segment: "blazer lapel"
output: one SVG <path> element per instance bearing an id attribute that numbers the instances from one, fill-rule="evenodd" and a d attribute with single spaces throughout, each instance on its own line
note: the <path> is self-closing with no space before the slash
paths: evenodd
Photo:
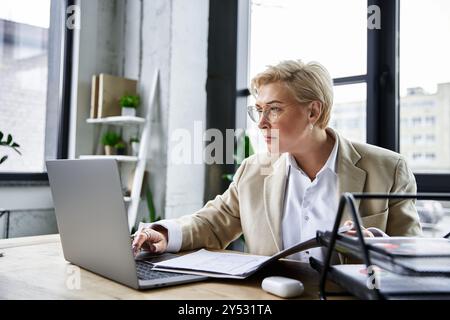
<path id="1" fill-rule="evenodd" d="M 281 221 L 284 199 L 287 173 L 286 175 L 286 155 L 284 154 L 274 163 L 272 172 L 264 179 L 264 204 L 267 221 L 276 246 L 278 251 L 280 251 L 282 247 L 281 228 Z"/>
<path id="2" fill-rule="evenodd" d="M 366 179 L 366 172 L 355 165 L 362 158 L 353 146 L 351 142 L 343 138 L 338 134 L 336 132 L 336 136 L 339 140 L 339 143 L 336 169 L 338 178 L 338 186 L 339 198 L 344 192 L 358 193 L 363 192 Z M 352 219 L 347 210 L 345 210 L 341 223 L 341 224 L 347 220 Z M 359 211 L 360 201 L 356 199 L 356 206 Z"/>

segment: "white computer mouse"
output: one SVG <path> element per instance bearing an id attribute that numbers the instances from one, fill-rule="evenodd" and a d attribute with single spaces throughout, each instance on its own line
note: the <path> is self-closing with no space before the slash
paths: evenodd
<path id="1" fill-rule="evenodd" d="M 263 279 L 262 284 L 262 289 L 265 291 L 283 298 L 290 298 L 300 296 L 304 291 L 304 287 L 302 283 L 298 280 L 290 278 L 278 276 L 271 276 Z"/>

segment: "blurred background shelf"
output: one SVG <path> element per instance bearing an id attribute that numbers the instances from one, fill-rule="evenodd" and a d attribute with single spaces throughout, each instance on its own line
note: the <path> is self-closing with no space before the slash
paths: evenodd
<path id="1" fill-rule="evenodd" d="M 132 125 L 139 125 L 144 124 L 146 120 L 145 118 L 128 116 L 110 116 L 112 117 L 98 118 L 90 118 L 86 120 L 87 123 L 96 124 L 100 124 L 117 125 L 121 126 Z"/>

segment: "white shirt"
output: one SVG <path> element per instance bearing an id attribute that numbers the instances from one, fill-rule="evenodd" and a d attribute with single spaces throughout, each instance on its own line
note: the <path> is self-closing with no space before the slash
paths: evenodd
<path id="1" fill-rule="evenodd" d="M 338 179 L 335 168 L 337 155 L 338 144 L 337 139 L 333 148 L 325 164 L 317 174 L 315 179 L 312 182 L 303 169 L 299 168 L 293 156 L 289 154 L 286 164 L 287 178 L 284 206 L 282 221 L 282 235 L 283 247 L 286 248 L 315 237 L 317 230 L 332 230 L 337 212 L 339 198 L 338 195 Z M 287 258 L 308 262 L 311 255 L 323 261 L 323 248 L 316 248 L 308 251 L 294 254 Z"/>
<path id="2" fill-rule="evenodd" d="M 157 222 L 153 223 L 146 223 L 140 222 L 137 233 L 139 233 L 143 228 L 152 226 L 153 225 L 160 225 L 164 227 L 168 230 L 168 244 L 165 252 L 171 252 L 175 253 L 180 251 L 182 243 L 182 230 L 179 224 L 172 220 L 168 219 L 169 220 L 161 220 Z"/>

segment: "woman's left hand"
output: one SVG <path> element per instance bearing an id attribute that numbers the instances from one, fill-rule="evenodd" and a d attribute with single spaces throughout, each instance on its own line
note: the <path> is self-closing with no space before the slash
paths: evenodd
<path id="1" fill-rule="evenodd" d="M 357 235 L 355 227 L 354 229 L 354 225 L 353 221 L 349 220 L 347 220 L 344 224 L 344 226 L 352 226 L 352 229 L 346 232 L 345 235 L 356 237 Z M 361 226 L 363 235 L 365 237 L 371 237 L 371 238 L 375 237 L 373 233 L 367 229 L 365 227 Z"/>

